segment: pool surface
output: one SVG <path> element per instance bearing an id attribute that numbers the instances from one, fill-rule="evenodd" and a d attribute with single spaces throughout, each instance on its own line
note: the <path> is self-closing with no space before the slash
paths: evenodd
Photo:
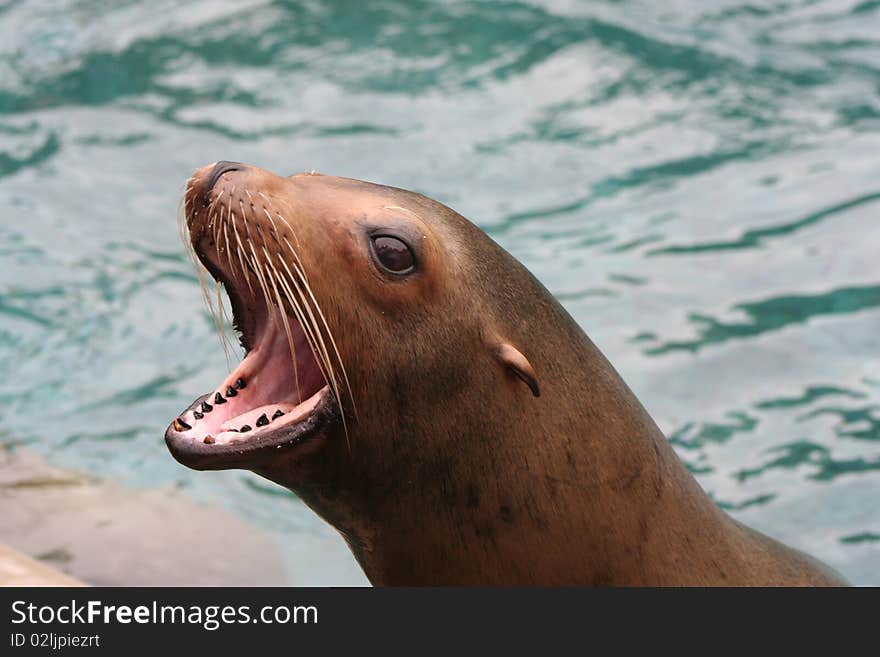
<path id="1" fill-rule="evenodd" d="M 143 1 L 18 2 L 0 1 L 0 402 L 0 445 L 25 445 L 58 467 L 73 468 L 132 487 L 176 486 L 198 500 L 217 502 L 274 537 L 294 583 L 357 584 L 365 581 L 340 540 L 325 548 L 330 530 L 289 492 L 245 472 L 196 473 L 179 466 L 164 449 L 163 432 L 175 414 L 226 374 L 226 362 L 176 230 L 177 210 L 185 180 L 194 169 L 221 158 L 247 162 L 284 174 L 310 169 L 423 191 L 469 217 L 533 271 L 569 310 L 629 383 L 713 499 L 743 522 L 824 559 L 854 583 L 880 585 L 880 2 L 866 0 L 611 2 L 368 2 L 351 2 Z"/>

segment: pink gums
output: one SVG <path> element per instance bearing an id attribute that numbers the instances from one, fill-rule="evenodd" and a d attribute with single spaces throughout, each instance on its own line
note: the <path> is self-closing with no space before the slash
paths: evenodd
<path id="1" fill-rule="evenodd" d="M 196 441 L 221 444 L 246 441 L 264 430 L 273 429 L 302 420 L 316 407 L 325 390 L 325 381 L 299 323 L 292 319 L 288 320 L 296 356 L 296 367 L 292 358 L 287 333 L 280 318 L 276 316 L 264 323 L 252 349 L 235 370 L 205 400 L 212 410 L 206 412 L 201 405 L 187 412 L 180 418 L 192 428 L 182 433 Z M 243 380 L 244 386 L 239 389 L 235 384 Z M 216 403 L 217 394 L 226 402 Z M 263 426 L 256 425 L 264 415 Z M 235 395 L 228 395 L 229 388 L 233 388 Z M 273 419 L 279 410 L 284 414 Z M 202 414 L 201 418 L 196 417 L 195 412 Z"/>

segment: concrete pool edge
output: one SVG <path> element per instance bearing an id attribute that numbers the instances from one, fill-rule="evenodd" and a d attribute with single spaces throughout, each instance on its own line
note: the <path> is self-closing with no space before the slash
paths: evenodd
<path id="1" fill-rule="evenodd" d="M 0 586 L 5 587 L 82 587 L 89 585 L 56 569 L 32 558 L 0 542 Z"/>

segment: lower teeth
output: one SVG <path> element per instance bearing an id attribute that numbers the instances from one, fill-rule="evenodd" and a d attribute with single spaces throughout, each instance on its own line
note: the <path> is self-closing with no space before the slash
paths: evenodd
<path id="1" fill-rule="evenodd" d="M 228 398 L 237 396 L 246 386 L 244 379 L 238 378 L 233 386 L 227 386 L 227 393 L 225 398 L 220 392 L 215 392 L 212 400 L 215 405 L 227 403 Z M 261 414 L 255 423 L 257 428 L 265 427 L 275 420 L 285 415 L 285 412 L 277 408 L 270 418 L 266 413 Z M 206 400 L 201 402 L 197 410 L 193 411 L 194 420 L 203 420 L 207 414 L 213 411 L 215 407 Z M 252 431 L 253 427 L 247 423 L 238 428 L 221 429 L 222 432 L 245 433 Z M 206 434 L 203 439 L 204 444 L 214 444 L 218 441 L 212 434 Z M 192 428 L 181 419 L 176 420 L 179 428 L 191 429 Z"/>

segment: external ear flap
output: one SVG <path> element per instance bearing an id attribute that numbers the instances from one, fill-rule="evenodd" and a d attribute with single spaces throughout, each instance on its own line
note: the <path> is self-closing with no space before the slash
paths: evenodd
<path id="1" fill-rule="evenodd" d="M 534 370 L 527 358 L 517 349 L 513 345 L 503 342 L 495 346 L 494 353 L 499 362 L 524 382 L 528 386 L 535 397 L 540 397 L 540 391 L 536 375 Z"/>

